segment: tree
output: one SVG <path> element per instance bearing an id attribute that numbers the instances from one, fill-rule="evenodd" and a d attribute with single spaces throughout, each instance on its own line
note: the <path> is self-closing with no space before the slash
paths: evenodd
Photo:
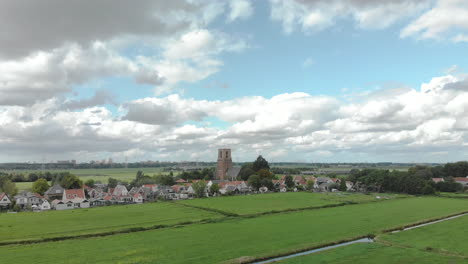
<path id="1" fill-rule="evenodd" d="M 253 174 L 248 179 L 248 184 L 254 188 L 256 190 L 257 190 L 261 187 L 262 187 L 261 179 L 259 175 Z"/>
<path id="2" fill-rule="evenodd" d="M 206 185 L 207 185 L 205 181 L 203 180 L 197 182 L 192 184 L 192 187 L 194 191 L 194 195 L 198 198 L 201 198 L 206 197 L 205 194 Z"/>
<path id="3" fill-rule="evenodd" d="M 118 182 L 118 180 L 110 177 L 109 179 L 108 177 L 108 188 L 115 188 L 117 186 Z"/>
<path id="4" fill-rule="evenodd" d="M 306 186 L 307 190 L 312 191 L 314 188 L 314 184 L 315 184 L 314 180 L 309 180 L 308 179 L 307 184 Z"/>
<path id="5" fill-rule="evenodd" d="M 267 161 L 266 161 L 260 154 L 254 163 L 253 162 L 252 169 L 257 172 L 262 169 L 270 170 L 270 167 Z"/>
<path id="6" fill-rule="evenodd" d="M 289 189 L 290 188 L 291 188 L 295 186 L 295 184 L 293 180 L 293 177 L 291 175 L 287 175 L 285 178 L 285 183 Z"/>
<path id="7" fill-rule="evenodd" d="M 85 184 L 87 186 L 91 188 L 93 188 L 95 184 L 95 181 L 92 179 L 90 179 L 86 181 Z"/>
<path id="8" fill-rule="evenodd" d="M 11 196 L 13 196 L 17 194 L 18 190 L 15 183 L 10 180 L 6 178 L 1 177 L 0 180 L 0 192 L 4 192 Z"/>
<path id="9" fill-rule="evenodd" d="M 430 195 L 435 193 L 435 189 L 429 184 L 426 184 L 422 189 L 422 194 L 426 195 Z"/>
<path id="10" fill-rule="evenodd" d="M 344 192 L 347 191 L 346 181 L 345 179 L 341 179 L 340 183 L 339 190 L 340 191 Z"/>
<path id="11" fill-rule="evenodd" d="M 219 185 L 217 184 L 212 184 L 210 187 L 210 191 L 211 195 L 213 195 L 219 193 Z"/>
<path id="12" fill-rule="evenodd" d="M 40 178 L 34 182 L 32 186 L 32 190 L 34 193 L 38 193 L 42 195 L 48 190 L 50 186 L 49 185 L 46 179 L 42 178 Z"/>
<path id="13" fill-rule="evenodd" d="M 154 177 L 155 180 L 157 184 L 164 185 L 173 186 L 175 182 L 173 176 L 169 175 L 158 175 Z"/>
<path id="14" fill-rule="evenodd" d="M 72 174 L 67 174 L 69 175 L 65 175 L 60 182 L 60 184 L 63 188 L 68 189 L 81 189 L 83 185 L 83 182 L 76 176 Z"/>
<path id="15" fill-rule="evenodd" d="M 250 175 L 255 174 L 255 171 L 252 169 L 253 163 L 247 163 L 243 165 L 238 175 L 239 180 L 247 181 Z"/>

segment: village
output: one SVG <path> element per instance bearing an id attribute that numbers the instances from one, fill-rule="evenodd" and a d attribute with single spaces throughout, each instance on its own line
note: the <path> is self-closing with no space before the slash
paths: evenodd
<path id="1" fill-rule="evenodd" d="M 343 177 L 325 177 L 321 172 L 307 171 L 297 175 L 287 175 L 275 176 L 269 172 L 268 162 L 260 155 L 252 165 L 258 167 L 247 180 L 240 180 L 241 168 L 233 165 L 231 154 L 231 149 L 219 149 L 216 169 L 212 180 L 194 179 L 185 179 L 178 176 L 174 176 L 178 180 L 171 179 L 175 185 L 153 184 L 129 185 L 120 182 L 113 186 L 103 183 L 97 183 L 92 186 L 83 185 L 80 189 L 67 189 L 56 183 L 42 194 L 24 191 L 12 197 L 4 193 L 0 193 L 0 209 L 11 209 L 14 203 L 17 211 L 32 211 L 37 212 L 51 210 L 63 210 L 125 204 L 139 204 L 148 202 L 178 200 L 215 197 L 221 196 L 260 194 L 277 192 L 281 193 L 302 191 L 313 192 L 382 192 L 381 188 L 371 183 L 364 184 L 366 175 L 358 171 L 353 181 Z M 446 178 L 453 182 L 446 182 L 444 178 L 429 178 L 428 182 L 440 190 L 445 191 L 457 191 L 455 190 L 443 190 L 449 186 L 454 186 L 459 189 L 468 188 L 468 177 L 459 177 L 457 178 Z M 401 191 L 393 190 L 397 192 L 409 193 L 409 190 Z M 265 173 L 269 178 L 260 179 Z M 372 178 L 380 178 L 375 173 Z M 426 188 L 427 182 L 421 182 Z M 422 169 L 417 173 L 422 174 Z"/>

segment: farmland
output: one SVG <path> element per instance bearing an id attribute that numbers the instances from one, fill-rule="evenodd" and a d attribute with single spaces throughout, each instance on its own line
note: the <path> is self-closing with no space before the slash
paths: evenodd
<path id="1" fill-rule="evenodd" d="M 63 211 L 51 211 L 38 213 L 28 212 L 13 214 L 0 214 L 0 242 L 36 239 L 66 236 L 87 234 L 100 233 L 138 227 L 148 227 L 158 225 L 169 225 L 192 221 L 198 221 L 204 219 L 220 218 L 217 214 L 192 208 L 187 208 L 170 203 L 147 203 L 139 205 L 125 205 Z"/>
<path id="2" fill-rule="evenodd" d="M 290 209 L 311 208 L 316 208 L 324 206 L 329 206 L 347 203 L 358 203 L 376 201 L 382 201 L 399 197 L 408 197 L 401 195 L 383 195 L 380 200 L 375 197 L 379 194 L 366 195 L 357 193 L 356 194 L 348 193 L 314 193 L 304 192 L 294 193 L 290 192 L 288 193 L 274 193 L 258 195 L 219 197 L 207 199 L 200 199 L 179 201 L 179 203 L 191 206 L 201 207 L 228 212 L 234 214 L 243 215 L 264 213 L 272 211 L 281 211 Z"/>
<path id="3" fill-rule="evenodd" d="M 312 254 L 278 262 L 284 264 L 315 263 L 387 263 L 391 264 L 404 263 L 468 263 L 468 245 L 465 240 L 468 235 L 468 216 L 464 216 L 459 218 L 414 229 L 402 232 L 382 235 L 377 237 L 377 243 L 369 244 L 358 244 L 321 252 L 316 254 Z"/>
<path id="4" fill-rule="evenodd" d="M 395 199 L 376 203 L 367 203 L 315 210 L 308 210 L 245 218 L 241 217 L 224 219 L 215 223 L 189 225 L 177 228 L 170 228 L 102 237 L 25 245 L 4 246 L 0 247 L 0 254 L 5 263 L 48 263 L 57 259 L 67 259 L 67 263 L 155 263 L 214 263 L 240 259 L 244 260 L 260 257 L 270 256 L 313 247 L 366 235 L 371 233 L 378 234 L 384 230 L 460 212 L 468 210 L 468 202 L 463 199 L 426 197 L 420 198 Z M 392 249 L 391 254 L 399 255 Z"/>

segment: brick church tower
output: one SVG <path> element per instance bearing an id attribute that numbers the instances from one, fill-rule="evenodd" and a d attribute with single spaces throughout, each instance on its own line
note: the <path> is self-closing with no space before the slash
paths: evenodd
<path id="1" fill-rule="evenodd" d="M 218 149 L 218 156 L 216 174 L 216 179 L 223 180 L 227 179 L 226 174 L 228 170 L 228 169 L 232 168 L 231 149 Z"/>

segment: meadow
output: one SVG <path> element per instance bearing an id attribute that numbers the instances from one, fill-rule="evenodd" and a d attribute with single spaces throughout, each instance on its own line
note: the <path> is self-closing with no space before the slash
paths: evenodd
<path id="1" fill-rule="evenodd" d="M 357 244 L 290 259 L 281 261 L 278 263 L 287 264 L 312 263 L 386 263 L 390 264 L 407 263 L 468 263 L 468 243 L 465 242 L 468 235 L 468 216 L 462 217 L 414 229 L 396 233 L 389 233 L 381 235 L 376 238 L 377 243 Z"/>
<path id="2" fill-rule="evenodd" d="M 141 170 L 146 174 L 152 176 L 155 174 L 163 174 L 168 173 L 161 168 L 116 168 L 94 169 L 76 169 L 54 170 L 47 170 L 53 173 L 54 172 L 60 172 L 67 171 L 78 176 L 84 182 L 90 179 L 104 183 L 107 183 L 109 178 L 113 178 L 122 181 L 129 182 L 135 179 L 137 171 Z M 30 190 L 32 186 L 32 182 L 19 182 L 15 183 L 19 191 L 26 190 Z M 27 174 L 31 172 L 41 172 L 36 170 L 35 171 L 27 170 L 15 170 L 14 172 Z M 14 171 L 5 171 L 10 173 Z M 175 172 L 176 175 L 179 172 Z"/>
<path id="3" fill-rule="evenodd" d="M 274 211 L 282 211 L 291 209 L 314 208 L 344 204 L 359 203 L 377 201 L 384 201 L 388 199 L 399 198 L 409 196 L 390 194 L 369 194 L 367 195 L 359 193 L 331 193 L 289 192 L 287 193 L 274 193 L 253 195 L 239 196 L 216 197 L 208 199 L 200 199 L 177 201 L 180 203 L 190 206 L 207 208 L 211 209 L 239 215 L 246 215 L 266 213 Z M 379 195 L 380 199 L 375 198 Z"/>
<path id="4" fill-rule="evenodd" d="M 277 262 L 275 263 L 286 264 L 322 263 L 351 264 L 373 264 L 377 263 L 382 264 L 421 263 L 428 264 L 441 264 L 439 263 L 456 264 L 462 263 L 463 259 L 458 257 L 442 255 L 410 248 L 392 247 L 376 243 L 356 244 L 329 250 L 318 253 L 293 258 Z"/>
<path id="5" fill-rule="evenodd" d="M 315 210 L 308 210 L 246 218 L 229 218 L 216 223 L 196 224 L 175 228 L 170 228 L 102 237 L 25 245 L 0 246 L 0 255 L 5 263 L 49 263 L 58 259 L 66 259 L 68 263 L 237 263 L 251 259 L 281 254 L 372 234 L 379 234 L 384 230 L 456 213 L 468 210 L 467 200 L 431 197 L 397 199 L 376 203 L 367 203 Z"/>
<path id="6" fill-rule="evenodd" d="M 14 214 L 0 214 L 0 242 L 28 240 L 66 236 L 100 233 L 138 227 L 149 227 L 157 225 L 170 225 L 193 221 L 199 221 L 205 219 L 213 219 L 221 217 L 221 215 L 206 211 L 180 206 L 173 203 L 165 202 L 152 203 L 112 206 L 60 211 L 32 212 L 25 212 Z"/>

